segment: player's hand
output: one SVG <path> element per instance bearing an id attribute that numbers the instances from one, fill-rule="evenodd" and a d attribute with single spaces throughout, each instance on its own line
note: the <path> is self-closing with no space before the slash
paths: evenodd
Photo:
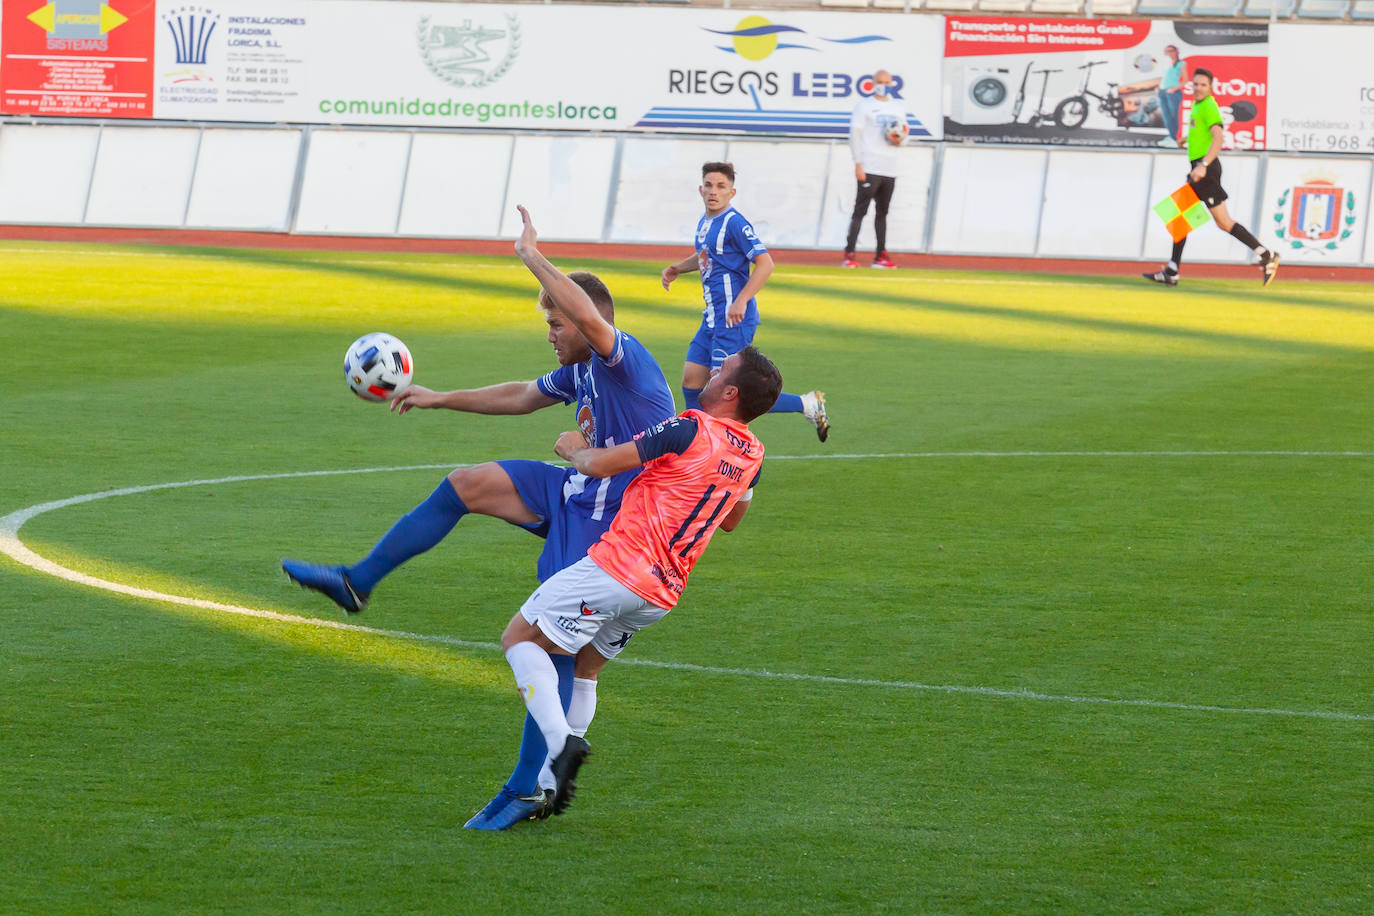
<path id="1" fill-rule="evenodd" d="M 555 444 L 554 451 L 560 457 L 569 461 L 574 453 L 588 447 L 588 443 L 581 431 L 571 430 L 561 434 Z"/>
<path id="2" fill-rule="evenodd" d="M 725 316 L 727 328 L 731 328 L 741 323 L 745 316 L 747 306 L 747 302 L 743 302 L 737 299 L 727 308 Z"/>
<path id="3" fill-rule="evenodd" d="M 535 248 L 537 241 L 537 233 L 527 210 L 521 205 L 517 205 L 517 209 L 521 216 L 523 225 L 522 232 L 515 246 L 517 254 L 525 250 L 531 250 Z"/>
<path id="4" fill-rule="evenodd" d="M 427 409 L 439 407 L 439 396 L 433 391 L 420 385 L 411 385 L 400 392 L 390 402 L 389 409 L 399 415 L 415 408 Z"/>
<path id="5" fill-rule="evenodd" d="M 1200 181 L 1206 176 L 1206 165 L 1199 164 L 1190 171 L 1189 176 L 1190 180 L 1195 181 Z"/>
<path id="6" fill-rule="evenodd" d="M 860 164 L 856 163 L 855 168 L 855 173 L 856 179 L 860 182 L 866 181 L 866 172 Z"/>
<path id="7" fill-rule="evenodd" d="M 661 272 L 661 283 L 665 291 L 669 289 L 671 282 L 679 276 L 679 272 L 676 265 L 670 265 Z"/>

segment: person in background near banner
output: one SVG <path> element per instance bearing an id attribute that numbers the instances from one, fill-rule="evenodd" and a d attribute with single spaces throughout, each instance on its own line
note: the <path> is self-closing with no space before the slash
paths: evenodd
<path id="1" fill-rule="evenodd" d="M 853 110 L 849 130 L 849 143 L 854 160 L 857 191 L 842 264 L 845 268 L 856 268 L 855 249 L 860 228 L 871 201 L 876 203 L 874 226 L 876 237 L 876 251 L 871 267 L 891 269 L 896 266 L 888 257 L 886 249 L 886 219 L 895 186 L 895 178 L 899 161 L 896 147 L 887 139 L 885 128 L 894 121 L 905 121 L 906 115 L 901 103 L 891 96 L 893 78 L 887 70 L 878 70 L 873 77 L 873 95 L 868 98 L 861 98 Z"/>
<path id="2" fill-rule="evenodd" d="M 1224 140 L 1223 121 L 1219 106 L 1213 93 L 1213 74 L 1205 68 L 1198 68 L 1193 75 L 1194 104 L 1192 108 L 1186 147 L 1192 167 L 1187 179 L 1201 201 L 1206 204 L 1217 226 L 1242 242 L 1259 256 L 1263 285 L 1267 286 L 1276 274 L 1280 258 L 1278 254 L 1267 249 L 1243 226 L 1231 218 L 1225 202 L 1229 198 L 1221 185 L 1222 171 L 1219 156 Z M 1145 279 L 1171 286 L 1177 286 L 1182 253 L 1187 236 L 1174 243 L 1170 261 L 1158 272 L 1141 274 Z"/>
<path id="3" fill-rule="evenodd" d="M 1170 62 L 1161 79 L 1158 94 L 1161 115 L 1168 135 L 1160 141 L 1160 146 L 1174 148 L 1180 145 L 1179 134 L 1179 120 L 1183 91 L 1184 63 L 1180 57 L 1178 47 L 1169 44 L 1164 51 Z"/>

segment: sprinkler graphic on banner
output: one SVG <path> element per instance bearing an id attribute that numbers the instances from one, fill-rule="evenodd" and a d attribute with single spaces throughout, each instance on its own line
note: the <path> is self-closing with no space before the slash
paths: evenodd
<path id="1" fill-rule="evenodd" d="M 420 17 L 417 28 L 417 45 L 421 56 L 429 70 L 440 79 L 457 87 L 481 88 L 497 81 L 508 71 L 518 57 L 521 43 L 520 21 L 515 14 L 509 13 L 505 16 L 504 28 L 494 28 L 483 22 L 475 26 L 472 19 L 464 19 L 462 25 L 434 24 L 429 16 Z"/>

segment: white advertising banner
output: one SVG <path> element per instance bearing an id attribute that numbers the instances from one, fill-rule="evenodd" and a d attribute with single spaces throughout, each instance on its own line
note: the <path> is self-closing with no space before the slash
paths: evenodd
<path id="1" fill-rule="evenodd" d="M 890 70 L 913 138 L 939 138 L 941 131 L 940 57 L 943 38 L 941 17 L 775 10 L 766 14 L 722 9 L 676 9 L 340 0 L 236 0 L 179 6 L 165 1 L 158 3 L 154 113 L 157 118 L 511 129 L 601 129 L 844 137 L 855 102 L 871 92 L 874 71 Z"/>
<path id="2" fill-rule="evenodd" d="M 1270 159 L 1266 172 L 1258 235 L 1264 245 L 1281 253 L 1286 260 L 1316 264 L 1352 264 L 1360 262 L 1368 218 L 1371 162 L 1363 157 L 1313 159 L 1309 157 L 1275 157 Z"/>
<path id="3" fill-rule="evenodd" d="M 1269 84 L 1273 89 L 1271 103 L 1271 148 L 1315 152 L 1374 153 L 1374 52 L 1374 36 L 1368 26 L 1329 24 L 1280 24 L 1273 26 Z"/>

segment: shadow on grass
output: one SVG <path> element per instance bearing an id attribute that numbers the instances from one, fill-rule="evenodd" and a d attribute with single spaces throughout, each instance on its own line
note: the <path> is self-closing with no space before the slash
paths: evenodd
<path id="1" fill-rule="evenodd" d="M 1078 316 L 1054 315 L 1007 306 L 973 305 L 957 299 L 930 295 L 912 296 L 865 288 L 863 300 L 907 310 L 971 317 L 986 317 L 1016 320 L 1053 328 L 1131 334 L 1151 339 L 1199 342 L 1255 349 L 1281 355 L 1349 354 L 1367 352 L 1367 347 L 1279 339 L 1259 335 L 1152 325 L 1145 323 Z M 368 264 L 360 261 L 334 262 L 324 259 L 303 260 L 301 253 L 259 249 L 160 246 L 148 250 L 370 279 L 382 282 L 420 284 L 455 293 L 534 297 L 537 286 L 532 277 L 522 282 L 502 282 L 474 277 L 445 276 L 383 264 Z M 802 321 L 766 312 L 765 319 L 770 326 L 800 331 L 828 328 L 838 333 L 887 340 L 895 336 L 922 336 L 897 328 L 887 333 L 853 328 L 842 323 Z M 840 313 L 854 298 L 853 291 L 788 279 L 778 282 L 773 289 L 793 290 L 836 303 Z M 681 315 L 681 304 L 626 297 L 620 302 L 663 314 Z M 578 263 L 580 267 L 633 268 L 634 262 L 591 261 Z M 1280 301 L 1310 308 L 1331 305 L 1290 296 Z M 1118 286 L 1124 291 L 1139 291 L 1133 282 L 1108 280 L 1109 285 Z M 1235 294 L 1222 290 L 1196 291 L 1204 295 L 1233 298 Z M 1363 312 L 1374 312 L 1374 308 L 1342 302 L 1339 306 Z M 1070 286 L 1076 278 L 1062 278 L 1049 274 L 1037 275 Z M 1279 298 L 1264 292 L 1267 301 Z"/>

